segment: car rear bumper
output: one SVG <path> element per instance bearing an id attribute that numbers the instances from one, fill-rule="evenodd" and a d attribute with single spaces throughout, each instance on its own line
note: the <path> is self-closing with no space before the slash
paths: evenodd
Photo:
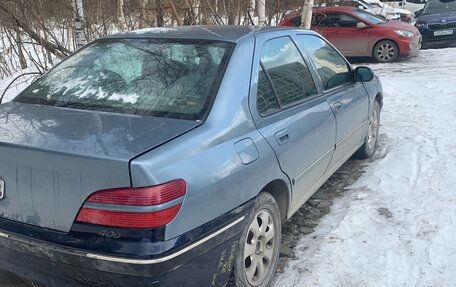
<path id="1" fill-rule="evenodd" d="M 0 230 L 0 268 L 31 279 L 47 286 L 210 286 L 224 286 L 228 281 L 239 239 L 239 234 L 253 205 L 251 201 L 229 214 L 222 216 L 232 218 L 229 222 L 225 222 L 221 227 L 217 219 L 208 224 L 216 227 L 198 239 L 171 250 L 162 255 L 158 254 L 150 258 L 120 256 L 89 251 L 58 245 L 26 236 Z M 182 241 L 189 235 L 184 235 L 178 239 Z M 163 242 L 163 249 L 166 249 L 167 242 Z M 158 250 L 151 250 L 152 254 Z"/>

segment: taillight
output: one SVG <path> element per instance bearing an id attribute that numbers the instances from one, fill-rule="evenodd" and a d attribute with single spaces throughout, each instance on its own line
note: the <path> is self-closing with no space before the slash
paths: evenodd
<path id="1" fill-rule="evenodd" d="M 166 225 L 174 219 L 179 211 L 182 204 L 183 198 L 186 193 L 186 184 L 184 180 L 179 179 L 162 184 L 154 186 L 138 188 L 126 188 L 112 189 L 97 191 L 88 198 L 78 215 L 76 221 L 81 222 L 106 226 L 132 228 L 152 228 Z"/>

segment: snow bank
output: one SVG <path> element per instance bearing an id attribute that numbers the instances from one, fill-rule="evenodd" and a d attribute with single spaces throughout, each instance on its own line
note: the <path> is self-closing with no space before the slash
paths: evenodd
<path id="1" fill-rule="evenodd" d="M 417 56 L 392 64 L 374 64 L 370 65 L 382 79 L 385 94 L 381 128 L 382 146 L 380 151 L 385 156 L 365 167 L 366 172 L 356 183 L 349 187 L 345 196 L 336 200 L 329 214 L 322 219 L 314 233 L 304 236 L 296 248 L 297 260 L 290 261 L 284 273 L 278 276 L 275 286 L 443 286 L 456 286 L 456 163 L 456 130 L 454 122 L 456 118 L 456 73 L 454 69 L 456 49 L 420 51 Z"/>

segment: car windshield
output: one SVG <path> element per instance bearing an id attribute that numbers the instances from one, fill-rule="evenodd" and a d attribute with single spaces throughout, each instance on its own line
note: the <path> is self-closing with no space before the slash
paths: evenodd
<path id="1" fill-rule="evenodd" d="M 195 120 L 200 120 L 205 117 L 215 96 L 234 44 L 215 41 L 195 40 L 123 39 L 110 39 L 95 42 L 71 56 L 32 84 L 13 100 L 17 102 L 90 110 Z"/>
<path id="2" fill-rule="evenodd" d="M 423 10 L 423 15 L 428 14 L 442 13 L 443 12 L 456 11 L 456 1 L 454 0 L 452 1 L 433 1 L 427 2 L 427 3 Z"/>
<path id="3" fill-rule="evenodd" d="M 382 24 L 387 22 L 384 19 L 380 18 L 377 16 L 368 12 L 359 9 L 355 9 L 351 11 L 354 14 L 364 19 L 365 20 L 374 24 Z"/>

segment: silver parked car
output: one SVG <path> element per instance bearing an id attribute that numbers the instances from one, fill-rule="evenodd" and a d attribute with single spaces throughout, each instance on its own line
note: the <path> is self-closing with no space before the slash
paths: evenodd
<path id="1" fill-rule="evenodd" d="M 281 226 L 355 151 L 361 158 L 373 155 L 376 148 L 383 91 L 379 79 L 366 67 L 353 68 L 337 50 L 317 33 L 291 28 L 264 28 L 241 26 L 209 26 L 147 29 L 106 37 L 90 43 L 31 84 L 10 103 L 0 105 L 0 268 L 16 273 L 48 286 L 225 286 L 229 279 L 236 286 L 269 286 L 277 267 L 281 237 Z"/>

